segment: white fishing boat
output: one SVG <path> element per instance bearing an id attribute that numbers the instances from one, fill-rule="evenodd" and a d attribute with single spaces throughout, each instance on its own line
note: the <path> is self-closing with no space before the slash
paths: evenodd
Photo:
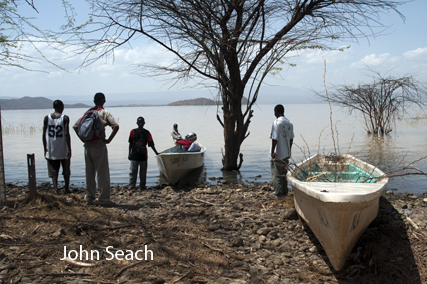
<path id="1" fill-rule="evenodd" d="M 202 167 L 204 163 L 204 158 L 206 147 L 197 142 L 192 142 L 197 144 L 201 147 L 200 151 L 194 152 L 181 150 L 179 145 L 168 149 L 160 153 L 156 157 L 158 167 L 161 173 L 166 177 L 168 184 L 174 184 L 178 182 L 181 178 L 193 170 Z"/>
<path id="2" fill-rule="evenodd" d="M 349 155 L 340 155 L 334 156 L 316 155 L 304 161 L 288 172 L 287 179 L 293 187 L 295 207 L 298 213 L 311 229 L 323 247 L 334 269 L 338 271 L 342 269 L 348 256 L 359 239 L 368 226 L 377 217 L 379 206 L 379 199 L 388 181 L 383 172 L 374 166 Z"/>

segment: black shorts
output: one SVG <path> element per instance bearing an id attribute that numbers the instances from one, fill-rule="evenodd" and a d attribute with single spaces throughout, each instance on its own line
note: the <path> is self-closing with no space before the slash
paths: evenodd
<path id="1" fill-rule="evenodd" d="M 58 176 L 60 167 L 62 164 L 62 171 L 63 169 L 62 175 L 68 176 L 71 174 L 70 171 L 70 159 L 58 160 L 49 160 L 48 158 L 47 162 L 48 166 L 48 173 L 49 177 Z"/>

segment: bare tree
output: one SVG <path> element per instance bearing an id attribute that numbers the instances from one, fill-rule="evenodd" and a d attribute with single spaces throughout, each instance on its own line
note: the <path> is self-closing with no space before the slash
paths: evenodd
<path id="1" fill-rule="evenodd" d="M 35 16 L 39 13 L 33 0 L 0 0 L 0 68 L 9 68 L 14 67 L 21 68 L 28 71 L 42 71 L 27 68 L 26 63 L 31 62 L 31 63 L 44 61 L 60 68 L 56 63 L 45 57 L 44 52 L 39 48 L 39 44 L 51 45 L 52 48 L 56 48 L 52 44 L 58 43 L 58 40 L 49 32 L 40 28 L 33 24 L 34 17 L 26 16 L 20 12 L 23 5 L 30 6 Z M 66 0 L 58 0 L 64 6 L 64 14 L 69 22 L 65 24 L 65 28 L 74 21 L 74 15 L 72 7 Z M 30 55 L 21 50 L 24 44 L 28 44 L 37 52 L 35 56 Z"/>
<path id="2" fill-rule="evenodd" d="M 53 44 L 59 41 L 47 31 L 39 28 L 32 23 L 33 18 L 23 16 L 20 12 L 21 5 L 29 5 L 34 13 L 38 13 L 34 0 L 0 0 L 0 68 L 21 68 L 27 71 L 43 71 L 41 70 L 28 69 L 24 63 L 33 62 L 31 63 L 43 61 L 48 62 L 57 67 L 63 69 L 43 55 L 43 51 L 38 48 L 39 43 Z M 1 120 L 0 123 L 0 204 L 6 201 L 5 185 L 4 178 L 4 164 L 1 125 Z M 29 186 L 30 190 L 28 198 L 30 200 L 36 197 L 37 193 L 35 185 L 35 169 L 34 164 L 30 175 L 30 161 L 29 163 Z M 70 4 L 65 0 L 57 0 L 62 2 L 68 23 L 64 26 L 70 25 L 74 20 L 73 10 Z M 21 50 L 23 44 L 30 44 L 37 52 L 39 56 L 31 56 Z M 34 162 L 34 154 L 33 156 L 31 161 Z"/>
<path id="3" fill-rule="evenodd" d="M 397 78 L 391 76 L 385 77 L 379 73 L 374 71 L 373 82 L 368 84 L 348 85 L 343 85 L 335 87 L 336 92 L 329 92 L 328 95 L 316 93 L 321 99 L 340 106 L 349 110 L 350 114 L 357 112 L 361 114 L 364 122 L 366 131 L 370 134 L 377 134 L 383 135 L 391 132 L 397 118 L 404 117 L 408 110 L 413 106 L 421 107 L 426 105 L 427 101 L 427 88 L 424 84 L 416 80 L 411 76 L 405 76 Z"/>
<path id="4" fill-rule="evenodd" d="M 222 116 L 216 115 L 224 130 L 224 139 L 223 170 L 239 169 L 242 162 L 241 145 L 249 133 L 249 127 L 262 82 L 272 69 L 278 64 L 282 63 L 289 52 L 318 48 L 323 49 L 337 40 L 354 39 L 376 34 L 382 26 L 378 17 L 384 12 L 394 11 L 404 18 L 396 9 L 404 1 L 380 0 L 179 0 L 89 0 L 93 9 L 90 21 L 68 33 L 74 33 L 77 45 L 84 39 L 85 46 L 79 52 L 88 54 L 82 68 L 101 58 L 114 54 L 114 50 L 126 44 L 141 35 L 151 40 L 174 55 L 176 59 L 171 65 L 140 65 L 143 75 L 169 74 L 173 76 L 173 82 L 193 80 L 199 85 L 217 88 L 219 92 Z M 244 94 L 249 98 L 247 102 L 242 108 L 242 98 Z"/>

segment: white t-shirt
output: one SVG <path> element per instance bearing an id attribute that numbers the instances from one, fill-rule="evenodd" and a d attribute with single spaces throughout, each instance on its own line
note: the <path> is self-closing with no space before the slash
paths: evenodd
<path id="1" fill-rule="evenodd" d="M 272 127 L 270 135 L 271 139 L 277 140 L 276 151 L 275 151 L 279 159 L 284 159 L 290 157 L 291 153 L 290 144 L 290 140 L 294 138 L 293 125 L 287 118 L 281 116 L 274 121 Z M 271 154 L 271 148 L 270 151 Z"/>
<path id="2" fill-rule="evenodd" d="M 64 123 L 64 115 L 62 115 L 56 119 L 52 118 L 49 113 L 48 118 L 46 133 L 46 146 L 47 150 L 46 154 L 46 158 L 52 160 L 63 160 L 67 158 L 69 149 L 66 141 Z"/>

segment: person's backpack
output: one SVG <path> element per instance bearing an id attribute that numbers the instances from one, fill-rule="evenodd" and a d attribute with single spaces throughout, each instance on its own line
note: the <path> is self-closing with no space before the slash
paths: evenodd
<path id="1" fill-rule="evenodd" d="M 99 128 L 98 114 L 99 113 L 97 112 L 103 108 L 94 109 L 96 108 L 91 108 L 84 114 L 79 123 L 78 128 L 78 134 L 81 139 L 85 142 L 90 142 L 95 141 L 100 138 L 96 135 L 96 130 L 100 129 Z"/>

